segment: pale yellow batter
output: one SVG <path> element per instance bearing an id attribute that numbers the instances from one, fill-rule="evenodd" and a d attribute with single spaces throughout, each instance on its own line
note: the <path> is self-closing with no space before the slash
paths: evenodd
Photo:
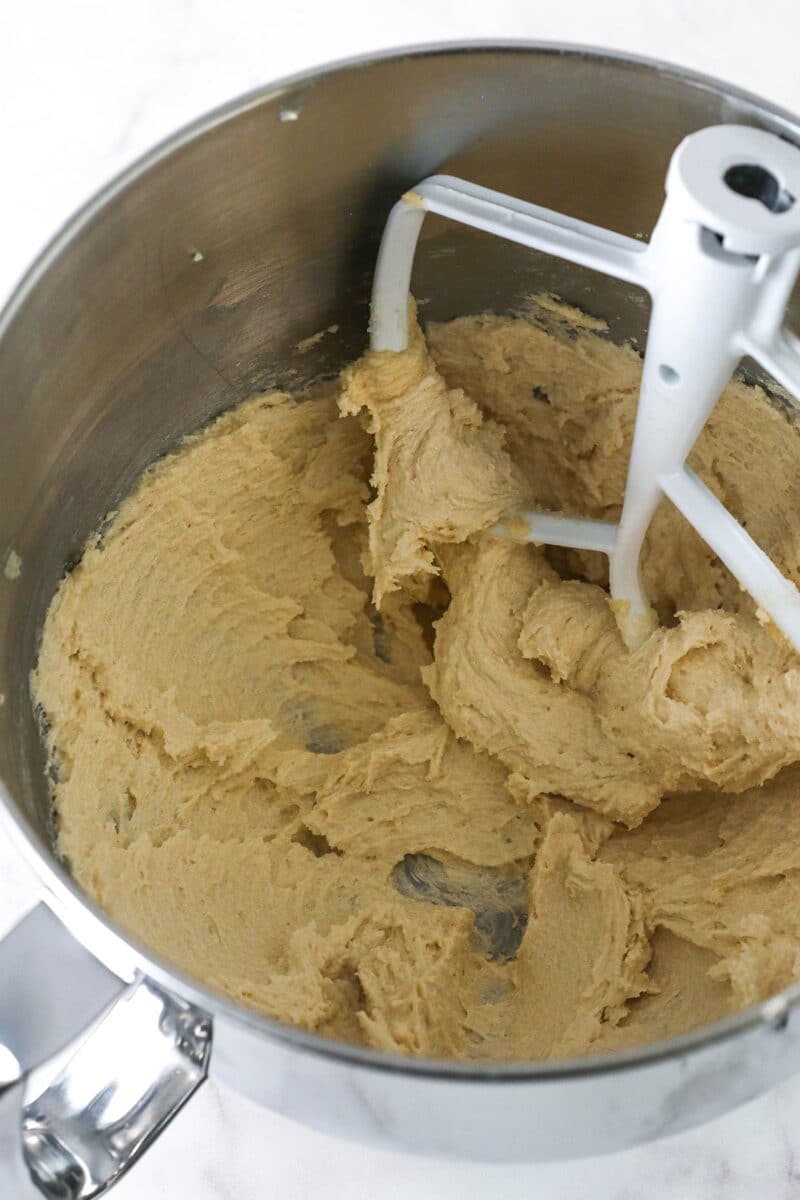
<path id="1" fill-rule="evenodd" d="M 571 513 L 613 518 L 621 502 L 641 364 L 633 350 L 615 346 L 579 315 L 542 298 L 527 318 L 473 317 L 417 332 L 407 354 L 370 354 L 346 372 L 341 386 L 302 397 L 254 397 L 149 472 L 62 585 L 49 610 L 32 691 L 49 724 L 60 847 L 78 880 L 117 921 L 163 956 L 239 1001 L 313 1031 L 407 1053 L 482 1058 L 541 1058 L 608 1050 L 685 1030 L 768 995 L 800 976 L 800 765 L 800 663 L 679 515 L 665 503 L 651 529 L 644 557 L 644 580 L 663 624 L 635 654 L 624 649 L 607 599 L 604 558 L 495 540 L 486 532 L 502 514 L 529 503 Z M 735 383 L 726 390 L 693 455 L 692 464 L 790 578 L 800 581 L 800 443 L 786 415 L 757 391 Z"/>

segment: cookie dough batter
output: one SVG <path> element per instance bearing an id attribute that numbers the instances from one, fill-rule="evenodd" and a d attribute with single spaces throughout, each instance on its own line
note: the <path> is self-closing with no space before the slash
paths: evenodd
<path id="1" fill-rule="evenodd" d="M 603 557 L 497 541 L 486 532 L 500 515 L 526 504 L 608 518 L 620 511 L 641 363 L 633 349 L 614 345 L 580 314 L 542 298 L 524 318 L 465 318 L 415 334 L 406 354 L 368 354 L 334 386 L 297 397 L 276 393 L 251 399 L 149 471 L 62 584 L 48 612 L 32 693 L 46 720 L 61 851 L 81 885 L 140 942 L 235 999 L 287 1022 L 352 1042 L 413 1054 L 490 1059 L 550 1058 L 627 1047 L 714 1020 L 800 977 L 800 658 L 755 613 L 752 603 L 674 509 L 662 505 L 644 548 L 644 575 L 662 625 L 635 654 L 625 651 L 609 607 Z M 730 384 L 693 452 L 692 465 L 789 576 L 800 583 L 800 444 L 787 414 L 756 389 Z"/>

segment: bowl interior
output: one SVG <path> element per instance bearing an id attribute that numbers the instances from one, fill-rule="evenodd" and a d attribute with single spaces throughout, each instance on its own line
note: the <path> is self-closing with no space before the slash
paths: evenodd
<path id="1" fill-rule="evenodd" d="M 43 854 L 52 855 L 47 779 L 28 683 L 46 607 L 62 575 L 75 561 L 85 540 L 152 461 L 224 409 L 268 386 L 295 388 L 335 373 L 365 347 L 372 268 L 386 214 L 399 194 L 430 173 L 452 173 L 634 236 L 649 236 L 662 202 L 665 171 L 674 146 L 690 131 L 719 122 L 757 123 L 800 141 L 800 129 L 783 115 L 714 84 L 624 59 L 552 48 L 469 47 L 389 57 L 323 72 L 240 101 L 171 140 L 88 205 L 50 247 L 13 299 L 0 326 L 0 559 L 13 549 L 22 571 L 0 574 L 0 777 Z M 429 218 L 420 245 L 413 282 L 426 322 L 489 310 L 517 312 L 532 292 L 550 291 L 608 321 L 612 338 L 645 340 L 648 300 L 634 288 L 489 237 Z M 310 346 L 302 341 L 323 330 L 331 331 Z"/>

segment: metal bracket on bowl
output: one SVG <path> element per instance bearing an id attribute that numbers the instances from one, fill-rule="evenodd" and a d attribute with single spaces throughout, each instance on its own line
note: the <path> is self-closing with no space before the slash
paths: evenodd
<path id="1" fill-rule="evenodd" d="M 103 1194 L 140 1156 L 207 1077 L 212 1037 L 211 1017 L 141 977 L 127 985 L 104 969 L 66 930 L 44 905 L 39 905 L 0 945 L 0 1042 L 19 1064 L 18 1074 L 9 1085 L 0 1084 L 0 1195 L 58 1200 L 86 1200 Z M 62 1069 L 42 1093 L 26 1103 L 23 1097 L 27 1075 L 39 1064 L 47 1061 L 105 1008 L 105 1012 L 84 1037 Z"/>

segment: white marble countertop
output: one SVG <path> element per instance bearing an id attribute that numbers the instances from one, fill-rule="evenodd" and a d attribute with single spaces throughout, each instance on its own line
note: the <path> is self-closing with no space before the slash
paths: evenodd
<path id="1" fill-rule="evenodd" d="M 203 111 L 257 85 L 316 63 L 377 48 L 444 39 L 516 37 L 605 45 L 671 60 L 734 82 L 800 112 L 800 73 L 797 56 L 800 16 L 797 0 L 562 0 L 544 5 L 540 0 L 408 0 L 390 7 L 380 0 L 314 0 L 293 4 L 264 0 L 0 0 L 0 302 L 48 237 L 91 192 L 156 141 Z M 728 1200 L 800 1197 L 800 1078 L 730 1116 L 686 1135 L 624 1154 L 564 1165 L 488 1167 L 442 1163 L 372 1152 L 323 1137 L 249 1103 L 214 1083 L 207 1085 L 115 1193 L 120 1199 L 279 1200 L 427 1198 L 574 1200 Z M 34 877 L 0 836 L 0 937 L 37 899 Z"/>

